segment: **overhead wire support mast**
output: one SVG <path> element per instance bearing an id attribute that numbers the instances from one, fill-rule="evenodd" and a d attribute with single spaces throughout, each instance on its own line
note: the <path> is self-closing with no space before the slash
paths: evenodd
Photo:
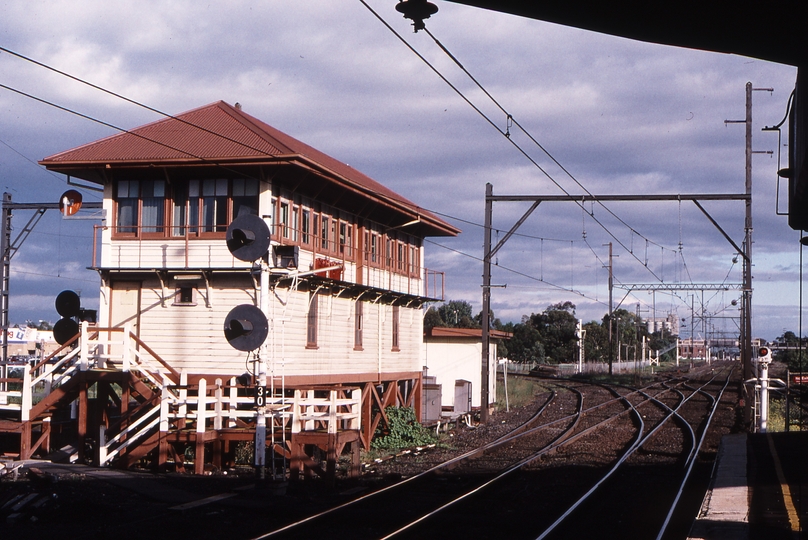
<path id="1" fill-rule="evenodd" d="M 741 354 L 744 380 L 749 380 L 753 376 L 752 354 L 753 356 L 751 335 L 752 277 L 751 269 L 752 237 L 753 226 L 752 221 L 752 157 L 754 153 L 752 149 L 752 92 L 757 91 L 773 92 L 774 88 L 753 88 L 752 83 L 748 81 L 745 86 L 745 120 L 725 120 L 725 124 L 745 124 L 745 191 L 749 196 L 745 204 L 745 236 L 743 245 L 744 249 L 742 305 L 741 310 Z M 744 412 L 744 419 L 748 425 L 751 421 L 751 405 L 747 402 Z"/>
<path id="2" fill-rule="evenodd" d="M 52 209 L 63 211 L 65 206 L 62 201 L 54 203 L 13 203 L 10 193 L 4 193 L 2 200 L 2 231 L 0 235 L 0 255 L 2 259 L 0 266 L 0 327 L 3 333 L 0 343 L 1 355 L 0 359 L 5 363 L 8 359 L 8 344 L 9 284 L 11 259 L 47 210 Z M 11 237 L 11 224 L 12 210 L 35 210 L 35 213 L 13 241 Z M 85 202 L 82 206 L 87 209 L 102 209 L 102 202 Z"/>
<path id="3" fill-rule="evenodd" d="M 491 263 L 493 257 L 542 202 L 574 202 L 580 206 L 589 201 L 599 202 L 608 201 L 677 201 L 692 200 L 711 222 L 744 259 L 745 265 L 750 265 L 747 242 L 742 250 L 698 202 L 701 201 L 744 201 L 748 210 L 751 204 L 751 191 L 749 184 L 745 193 L 679 194 L 605 195 L 584 194 L 580 195 L 493 195 L 493 185 L 487 182 L 485 200 L 482 302 L 481 320 L 482 324 L 481 381 L 481 422 L 485 424 L 488 420 L 490 370 L 489 366 L 490 344 L 490 327 Z M 493 202 L 529 202 L 533 203 L 496 245 L 492 247 L 491 231 L 492 226 Z M 721 285 L 721 290 L 732 288 L 732 285 Z M 610 278 L 610 299 L 613 286 Z M 694 288 L 693 284 L 689 284 L 689 288 Z"/>

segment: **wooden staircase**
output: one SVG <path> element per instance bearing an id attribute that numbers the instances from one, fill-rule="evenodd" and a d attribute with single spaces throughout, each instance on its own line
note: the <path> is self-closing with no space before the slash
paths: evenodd
<path id="1" fill-rule="evenodd" d="M 206 459 L 215 467 L 222 467 L 238 441 L 255 441 L 259 414 L 266 418 L 266 446 L 286 464 L 293 478 L 314 474 L 333 478 L 337 459 L 347 445 L 351 450 L 351 473 L 358 474 L 361 442 L 362 392 L 360 388 L 334 386 L 294 389 L 294 396 L 282 392 L 267 396 L 263 409 L 256 408 L 252 389 L 237 384 L 236 376 L 193 376 L 177 372 L 126 327 L 122 328 L 97 328 L 82 322 L 79 334 L 53 354 L 32 367 L 24 369 L 19 391 L 0 392 L 0 432 L 18 436 L 19 444 L 14 453 L 21 459 L 29 459 L 36 453 L 46 456 L 54 445 L 73 449 L 69 458 L 98 466 L 131 467 L 147 457 L 156 469 L 165 469 L 172 460 L 177 471 L 183 468 L 185 451 L 192 449 L 194 456 L 194 473 L 203 474 Z M 317 446 L 327 458 L 319 465 L 306 452 Z"/>

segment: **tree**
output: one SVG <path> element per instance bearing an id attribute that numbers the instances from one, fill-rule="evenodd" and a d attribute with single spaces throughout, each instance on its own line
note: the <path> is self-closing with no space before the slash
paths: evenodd
<path id="1" fill-rule="evenodd" d="M 779 350 L 773 353 L 773 360 L 787 364 L 790 370 L 795 371 L 803 371 L 808 369 L 808 358 L 804 349 L 808 343 L 808 338 L 800 339 L 794 332 L 786 331 L 775 340 L 780 346 L 789 347 L 784 350 Z"/>
<path id="2" fill-rule="evenodd" d="M 446 325 L 440 315 L 439 311 L 434 307 L 429 307 L 424 316 L 424 320 L 423 324 L 425 333 L 429 331 L 434 327 L 442 327 Z"/>
<path id="3" fill-rule="evenodd" d="M 549 306 L 540 314 L 533 314 L 530 318 L 530 323 L 539 334 L 544 351 L 548 361 L 554 363 L 573 362 L 577 357 L 577 319 L 575 315 L 575 305 L 568 301 Z"/>
<path id="4" fill-rule="evenodd" d="M 647 328 L 641 317 L 636 314 L 623 309 L 618 309 L 613 311 L 612 318 L 612 324 L 614 355 L 616 361 L 619 357 L 623 360 L 637 358 L 641 358 L 641 346 L 642 336 L 648 336 Z M 608 329 L 609 319 L 607 314 L 603 319 L 603 325 Z"/>
<path id="5" fill-rule="evenodd" d="M 591 321 L 582 325 L 585 332 L 584 339 L 584 356 L 586 361 L 591 362 L 604 362 L 608 361 L 609 342 L 608 339 L 608 327 L 601 324 L 597 321 Z"/>
<path id="6" fill-rule="evenodd" d="M 479 328 L 479 324 L 474 322 L 471 303 L 461 300 L 452 300 L 436 308 L 445 325 L 449 327 L 468 328 Z"/>
<path id="7" fill-rule="evenodd" d="M 544 348 L 540 341 L 541 336 L 537 330 L 531 325 L 529 316 L 523 316 L 522 322 L 510 326 L 505 326 L 506 331 L 512 332 L 513 336 L 507 343 L 507 357 L 512 361 L 520 363 L 529 363 L 544 362 L 545 358 Z"/>

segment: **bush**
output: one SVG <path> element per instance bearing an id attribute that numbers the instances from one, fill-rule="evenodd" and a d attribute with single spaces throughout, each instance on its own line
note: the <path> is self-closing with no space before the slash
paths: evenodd
<path id="1" fill-rule="evenodd" d="M 391 407 L 385 409 L 389 424 L 389 432 L 383 432 L 378 429 L 371 443 L 371 448 L 390 450 L 415 446 L 422 446 L 435 443 L 437 438 L 432 432 L 420 424 L 415 417 L 414 409 L 410 407 Z"/>

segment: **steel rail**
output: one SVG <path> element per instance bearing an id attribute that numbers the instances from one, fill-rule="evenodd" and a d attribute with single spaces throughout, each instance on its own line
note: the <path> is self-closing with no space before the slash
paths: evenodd
<path id="1" fill-rule="evenodd" d="M 599 386 L 617 395 L 614 398 L 585 409 L 583 407 L 583 396 L 578 389 L 568 386 L 561 386 L 567 390 L 578 393 L 579 401 L 576 412 L 571 414 L 535 427 L 530 427 L 544 412 L 557 395 L 555 391 L 541 408 L 525 423 L 494 441 L 439 464 L 399 482 L 285 526 L 253 539 L 260 540 L 289 530 L 391 490 L 399 488 L 410 482 L 446 468 L 451 469 L 463 462 L 521 438 L 529 436 L 559 423 L 573 421 L 562 432 L 541 448 L 508 466 L 493 478 L 458 497 L 425 514 L 383 537 L 387 539 L 407 530 L 463 500 L 471 496 L 515 471 L 531 463 L 540 457 L 572 442 L 602 427 L 606 424 L 626 414 L 632 413 L 636 415 L 639 423 L 644 426 L 643 420 L 635 408 L 655 399 L 642 392 L 659 384 L 655 383 L 640 389 L 632 389 L 628 394 L 620 395 L 613 389 L 615 385 L 589 384 Z M 626 410 L 611 416 L 573 435 L 574 431 L 583 415 L 617 402 L 622 402 L 627 406 Z M 627 398 L 635 393 L 643 397 L 644 401 L 635 407 Z M 636 441 L 645 441 L 640 428 Z M 660 394 L 670 390 L 664 389 Z"/>
<path id="2" fill-rule="evenodd" d="M 579 413 L 573 424 L 547 445 L 538 452 L 520 460 L 511 465 L 494 477 L 473 489 L 460 496 L 453 499 L 433 510 L 408 523 L 404 526 L 384 536 L 379 540 L 386 540 L 406 531 L 459 502 L 479 492 L 485 488 L 533 461 L 540 455 L 548 452 L 559 439 L 564 438 L 575 428 L 580 418 L 580 408 Z M 583 402 L 581 399 L 581 407 Z"/>
<path id="3" fill-rule="evenodd" d="M 723 394 L 728 385 L 735 368 L 733 367 L 728 374 L 723 386 L 715 399 L 700 438 L 696 452 L 688 464 L 685 476 L 670 507 L 669 511 L 657 536 L 657 540 L 661 540 L 665 533 L 675 510 L 681 497 L 694 465 L 699 451 L 706 437 L 711 423 L 715 413 L 718 409 Z"/>
<path id="4" fill-rule="evenodd" d="M 674 416 L 678 411 L 696 392 L 684 400 L 658 423 L 650 432 L 643 436 L 644 423 L 640 414 L 635 410 L 639 407 L 647 403 L 652 402 L 650 398 L 643 402 L 636 405 L 631 405 L 633 410 L 637 415 L 641 425 L 638 438 L 608 472 L 571 506 L 555 521 L 537 537 L 537 540 L 541 540 L 545 538 L 562 523 L 606 481 L 610 477 L 615 473 L 618 469 L 634 452 L 645 444 L 670 418 Z M 715 377 L 702 386 L 702 388 L 710 384 Z"/>
<path id="5" fill-rule="evenodd" d="M 536 451 L 529 456 L 520 460 L 504 470 L 496 476 L 483 484 L 435 509 L 380 539 L 386 540 L 409 529 L 490 485 L 500 480 L 511 473 L 531 463 L 540 457 L 561 447 L 567 445 L 618 418 L 629 413 L 634 413 L 641 427 L 637 432 L 637 437 L 629 448 L 629 452 L 624 456 L 623 460 L 631 454 L 637 445 L 643 441 L 642 435 L 645 423 L 636 408 L 650 400 L 646 397 L 646 401 L 634 407 L 628 399 L 626 394 L 606 402 L 590 408 L 583 412 L 592 411 L 617 401 L 622 401 L 629 407 L 625 410 L 609 417 L 570 437 L 574 425 L 548 445 Z M 608 385 L 597 384 L 591 386 L 598 386 L 615 393 L 614 389 Z M 641 392 L 638 390 L 634 390 L 627 395 Z M 648 386 L 655 386 L 656 383 Z M 567 511 L 572 512 L 573 508 Z"/>
<path id="6" fill-rule="evenodd" d="M 469 459 L 484 452 L 489 449 L 515 438 L 511 435 L 515 431 L 525 433 L 525 426 L 532 424 L 542 415 L 557 396 L 557 392 L 553 391 L 546 401 L 530 419 L 510 432 L 487 444 L 469 451 L 461 455 L 441 463 L 408 478 L 352 500 L 289 524 L 254 538 L 251 540 L 262 540 L 310 522 L 381 494 L 400 487 L 413 481 L 431 474 L 440 469 L 448 467 L 463 460 Z"/>

